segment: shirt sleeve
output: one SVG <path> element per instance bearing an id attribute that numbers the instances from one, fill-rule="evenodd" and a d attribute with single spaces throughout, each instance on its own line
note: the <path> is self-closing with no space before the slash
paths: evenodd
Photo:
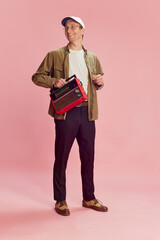
<path id="1" fill-rule="evenodd" d="M 51 76 L 52 75 L 53 61 L 53 54 L 52 56 L 50 52 L 48 53 L 47 54 L 37 70 L 36 73 L 33 74 L 32 79 L 32 80 L 36 85 L 47 88 L 52 88 L 54 83 L 56 79 Z"/>
<path id="2" fill-rule="evenodd" d="M 102 67 L 98 58 L 96 56 L 96 75 L 100 74 L 103 75 L 104 75 L 104 73 Z M 104 87 L 104 83 L 103 81 L 102 85 L 95 84 L 97 90 L 99 90 Z"/>

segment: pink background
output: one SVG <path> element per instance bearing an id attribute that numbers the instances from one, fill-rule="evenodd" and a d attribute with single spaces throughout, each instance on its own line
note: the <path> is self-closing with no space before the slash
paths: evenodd
<path id="1" fill-rule="evenodd" d="M 2 0 L 0 5 L 0 25 L 1 29 L 0 46 L 1 85 L 0 90 L 1 113 L 0 124 L 1 196 L 1 205 L 0 228 L 1 239 L 9 240 L 28 239 L 79 239 L 77 240 L 96 239 L 102 234 L 101 239 L 120 240 L 160 239 L 160 233 L 158 226 L 160 219 L 160 149 L 160 107 L 159 103 L 160 81 L 159 65 L 160 61 L 160 16 L 159 12 L 160 6 L 159 0 L 105 0 L 93 1 L 89 0 L 77 2 L 73 1 L 29 0 Z M 100 60 L 104 71 L 105 88 L 98 92 L 99 104 L 99 119 L 97 123 L 95 174 L 96 196 L 109 207 L 109 214 L 102 214 L 81 208 L 81 190 L 80 167 L 77 144 L 75 143 L 71 152 L 67 170 L 68 198 L 68 204 L 71 209 L 71 215 L 67 220 L 58 215 L 51 209 L 54 205 L 52 198 L 52 168 L 54 160 L 54 120 L 48 115 L 49 95 L 49 89 L 37 87 L 31 81 L 31 76 L 35 72 L 48 51 L 61 47 L 67 44 L 64 34 L 63 28 L 60 24 L 62 18 L 69 15 L 80 16 L 83 20 L 86 26 L 84 42 L 85 47 L 96 54 Z"/>

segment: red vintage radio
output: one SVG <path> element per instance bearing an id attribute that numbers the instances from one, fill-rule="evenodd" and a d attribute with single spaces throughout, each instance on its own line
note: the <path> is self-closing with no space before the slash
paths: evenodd
<path id="1" fill-rule="evenodd" d="M 82 82 L 78 79 L 77 80 L 76 75 L 74 75 L 67 79 L 66 80 L 66 85 L 65 85 L 61 88 L 56 89 L 54 88 L 50 90 L 50 94 L 51 100 L 56 112 L 59 114 L 62 114 L 74 107 L 86 100 L 88 99 L 88 98 L 84 90 Z"/>

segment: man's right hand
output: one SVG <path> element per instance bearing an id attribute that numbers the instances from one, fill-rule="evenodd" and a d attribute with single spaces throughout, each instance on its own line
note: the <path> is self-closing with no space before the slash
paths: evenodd
<path id="1" fill-rule="evenodd" d="M 56 79 L 54 83 L 54 87 L 56 88 L 60 88 L 64 86 L 66 83 L 65 79 L 61 78 L 62 79 Z"/>

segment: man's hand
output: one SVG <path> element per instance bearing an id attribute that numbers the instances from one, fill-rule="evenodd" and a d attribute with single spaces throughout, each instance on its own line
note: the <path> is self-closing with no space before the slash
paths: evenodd
<path id="1" fill-rule="evenodd" d="M 56 88 L 60 88 L 64 86 L 66 83 L 65 79 L 61 78 L 62 79 L 56 79 L 54 83 L 54 87 Z"/>
<path id="2" fill-rule="evenodd" d="M 100 74 L 96 75 L 93 75 L 92 79 L 97 85 L 101 86 L 103 83 L 103 76 Z"/>

